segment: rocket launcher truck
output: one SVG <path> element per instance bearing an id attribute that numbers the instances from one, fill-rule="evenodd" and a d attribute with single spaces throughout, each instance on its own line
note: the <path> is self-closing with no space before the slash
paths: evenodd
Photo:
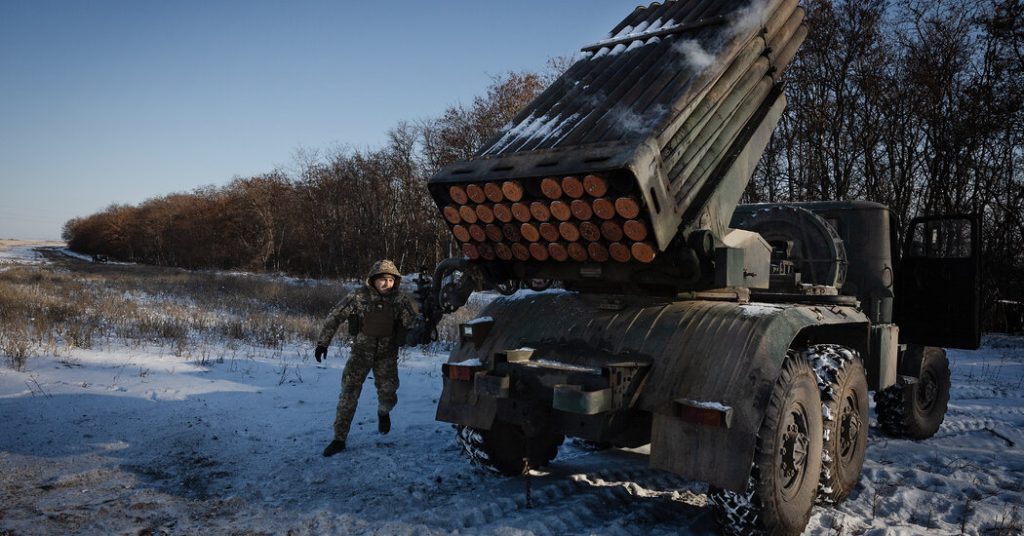
<path id="1" fill-rule="evenodd" d="M 456 310 L 475 288 L 494 287 L 510 295 L 494 299 L 476 319 L 460 326 L 459 342 L 445 365 L 436 419 L 456 425 L 457 437 L 473 460 L 508 476 L 553 462 L 566 435 L 603 446 L 636 447 L 649 444 L 651 466 L 710 484 L 709 502 L 727 533 L 801 533 L 815 503 L 840 503 L 858 483 L 869 429 L 868 396 L 874 390 L 878 423 L 889 434 L 919 438 L 933 435 L 943 420 L 949 393 L 949 367 L 943 347 L 978 347 L 978 221 L 973 215 L 935 216 L 912 221 L 901 248 L 887 206 L 866 201 L 737 205 L 786 104 L 781 78 L 808 32 L 797 0 L 680 0 L 638 7 L 573 65 L 472 158 L 447 167 L 431 178 L 427 186 L 463 255 L 442 262 L 430 283 L 435 315 Z"/>

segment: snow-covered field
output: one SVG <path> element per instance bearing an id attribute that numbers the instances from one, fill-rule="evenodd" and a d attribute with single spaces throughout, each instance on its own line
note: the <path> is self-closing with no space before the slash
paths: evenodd
<path id="1" fill-rule="evenodd" d="M 418 351 L 405 353 L 400 365 L 401 385 L 391 435 L 376 433 L 374 389 L 366 384 L 346 451 L 329 459 L 319 453 L 328 442 L 346 349 L 334 346 L 324 365 L 312 361 L 310 348 L 293 345 L 274 350 L 244 346 L 214 348 L 200 360 L 175 356 L 168 348 L 125 343 L 96 350 L 76 349 L 53 356 L 32 356 L 22 372 L 0 367 L 0 534 L 715 534 L 715 523 L 704 505 L 704 486 L 648 468 L 644 449 L 590 451 L 566 442 L 552 466 L 527 478 L 504 479 L 469 465 L 454 443 L 452 427 L 434 420 L 443 354 Z M 954 385 L 947 418 L 936 438 L 922 442 L 886 439 L 873 428 L 861 484 L 844 506 L 816 509 L 807 534 L 1021 534 L 1024 507 L 1024 338 L 992 335 L 980 351 L 950 351 Z M 17 250 L 22 261 L 39 262 L 28 248 Z M 20 262 L 10 252 L 4 262 Z"/>
<path id="2" fill-rule="evenodd" d="M 61 242 L 37 241 L 30 241 L 7 239 L 0 239 L 0 270 L 6 265 L 19 264 L 37 264 L 43 262 L 43 258 L 41 254 L 35 250 L 39 247 L 61 247 L 65 244 Z"/>

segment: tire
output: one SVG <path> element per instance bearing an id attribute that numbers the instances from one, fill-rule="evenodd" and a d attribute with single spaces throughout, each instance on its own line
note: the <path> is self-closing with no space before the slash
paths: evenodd
<path id="1" fill-rule="evenodd" d="M 869 425 L 868 388 L 864 366 L 859 354 L 854 350 L 840 345 L 817 345 L 804 350 L 802 354 L 815 370 L 822 402 L 823 438 L 822 469 L 816 501 L 822 504 L 836 504 L 844 501 L 859 482 L 865 457 Z"/>
<path id="2" fill-rule="evenodd" d="M 816 496 L 821 468 L 822 436 L 821 401 L 814 371 L 809 364 L 798 352 L 790 350 L 774 387 L 758 435 L 753 465 L 746 490 L 742 492 L 714 489 L 709 492 L 709 501 L 724 532 L 737 535 L 796 535 L 803 531 L 809 519 Z"/>
<path id="3" fill-rule="evenodd" d="M 876 415 L 879 426 L 887 435 L 918 440 L 930 438 L 937 432 L 943 421 L 947 409 L 951 386 L 949 364 L 944 349 L 933 347 L 923 347 L 919 376 L 915 379 L 901 376 L 897 384 L 875 393 Z"/>
<path id="4" fill-rule="evenodd" d="M 456 438 L 463 451 L 472 462 L 485 468 L 505 476 L 516 476 L 524 474 L 530 469 L 545 466 L 557 456 L 558 449 L 564 440 L 564 436 L 553 433 L 545 433 L 528 439 L 520 427 L 501 421 L 495 421 L 490 430 L 481 430 L 464 426 L 457 426 Z"/>

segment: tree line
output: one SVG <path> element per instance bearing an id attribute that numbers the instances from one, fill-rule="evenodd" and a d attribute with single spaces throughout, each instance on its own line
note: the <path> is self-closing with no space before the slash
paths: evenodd
<path id="1" fill-rule="evenodd" d="M 441 116 L 413 123 L 403 122 L 390 131 L 385 146 L 372 150 L 336 150 L 326 154 L 300 152 L 296 158 L 298 171 L 291 174 L 278 170 L 256 176 L 235 179 L 225 186 L 209 187 L 154 198 L 137 205 L 112 205 L 100 212 L 66 222 L 62 236 L 72 250 L 127 261 L 188 268 L 215 268 L 281 272 L 312 277 L 359 277 L 376 259 L 392 258 L 407 272 L 421 265 L 432 266 L 455 252 L 447 229 L 426 189 L 426 180 L 444 165 L 472 156 L 477 147 L 496 132 L 547 86 L 558 67 L 552 67 L 549 74 L 515 72 L 495 77 L 486 92 L 468 105 L 451 106 Z"/>
<path id="2" fill-rule="evenodd" d="M 1024 97 L 1024 0 L 985 0 L 968 4 L 953 0 L 805 0 L 810 34 L 786 76 L 788 107 L 745 194 L 746 202 L 866 199 L 889 205 L 901 229 L 915 216 L 939 213 L 977 213 L 983 217 L 983 282 L 986 301 L 1024 298 L 1020 274 L 1024 261 L 1024 180 L 1021 173 Z M 426 179 L 443 166 L 472 155 L 568 65 L 563 58 L 540 72 L 509 73 L 498 77 L 469 105 L 452 106 L 436 118 L 395 126 L 383 148 L 300 154 L 295 173 L 279 171 L 235 180 L 229 184 L 155 198 L 136 206 L 113 205 L 98 213 L 66 222 L 63 235 L 73 250 L 132 261 L 192 268 L 235 268 L 278 271 L 314 277 L 359 276 L 375 258 L 393 257 L 406 270 L 433 264 L 456 251 L 425 187 Z"/>
<path id="3" fill-rule="evenodd" d="M 747 201 L 789 201 L 841 199 L 866 199 L 888 204 L 902 230 L 913 217 L 937 214 L 979 214 L 982 219 L 982 293 L 987 307 L 1001 299 L 1024 300 L 1021 272 L 1024 264 L 1024 178 L 1021 173 L 1024 108 L 1024 3 L 1020 0 L 988 0 L 967 3 L 954 0 L 806 0 L 809 35 L 787 75 L 789 106 L 746 192 Z"/>

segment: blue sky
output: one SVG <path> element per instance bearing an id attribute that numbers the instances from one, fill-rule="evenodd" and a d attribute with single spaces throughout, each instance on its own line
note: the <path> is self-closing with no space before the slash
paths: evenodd
<path id="1" fill-rule="evenodd" d="M 601 38 L 639 3 L 625 0 L 413 1 L 371 2 L 323 1 L 108 1 L 0 0 L 0 238 L 56 239 L 65 220 L 99 211 L 112 203 L 137 203 L 152 197 L 291 166 L 297 149 L 328 150 L 342 146 L 371 149 L 382 144 L 388 130 L 399 122 L 435 116 L 449 105 L 468 102 L 487 87 L 491 77 L 511 70 L 542 70 L 548 58 L 570 54 Z"/>

